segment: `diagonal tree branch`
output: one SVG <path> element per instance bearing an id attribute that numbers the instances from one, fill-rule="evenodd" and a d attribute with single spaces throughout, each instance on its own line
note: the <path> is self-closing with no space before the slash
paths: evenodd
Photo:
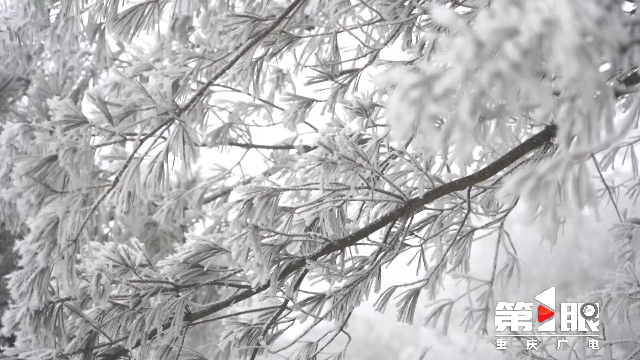
<path id="1" fill-rule="evenodd" d="M 547 126 L 541 131 L 507 153 L 494 162 L 473 174 L 463 177 L 440 186 L 420 196 L 408 200 L 406 204 L 388 213 L 377 220 L 347 236 L 336 240 L 315 253 L 290 263 L 278 276 L 278 282 L 305 268 L 308 260 L 314 261 L 338 251 L 342 251 L 393 222 L 401 218 L 420 211 L 422 207 L 451 193 L 463 190 L 491 178 L 531 152 L 549 142 L 555 137 L 557 126 L 552 124 Z M 184 321 L 189 323 L 199 320 L 223 310 L 233 305 L 257 295 L 269 289 L 271 284 L 267 283 L 252 289 L 245 290 L 233 296 L 215 303 L 203 309 L 185 315 Z M 104 356 L 109 359 L 114 359 L 125 355 L 130 351 L 121 346 L 119 350 Z M 157 331 L 153 330 L 146 336 L 149 340 L 157 336 Z M 170 328 L 171 321 L 163 324 L 163 329 Z M 140 346 L 141 342 L 139 340 L 133 348 Z"/>
<path id="2" fill-rule="evenodd" d="M 438 199 L 454 192 L 463 190 L 468 187 L 489 179 L 532 151 L 553 139 L 556 133 L 556 125 L 548 125 L 540 132 L 507 153 L 496 161 L 475 173 L 440 186 L 426 193 L 422 196 L 410 199 L 407 204 L 392 211 L 365 227 L 347 236 L 337 240 L 304 259 L 297 260 L 287 267 L 277 279 L 282 280 L 305 266 L 308 260 L 316 260 L 337 251 L 343 250 L 381 229 L 390 223 L 417 211 L 422 207 Z M 243 291 L 237 295 L 221 301 L 199 311 L 187 314 L 185 321 L 195 321 L 220 311 L 233 304 L 247 299 L 268 289 L 270 284 L 265 284 L 254 289 Z"/>

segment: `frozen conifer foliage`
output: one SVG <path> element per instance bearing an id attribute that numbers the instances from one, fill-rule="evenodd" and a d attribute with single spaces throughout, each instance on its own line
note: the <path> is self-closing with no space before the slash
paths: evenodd
<path id="1" fill-rule="evenodd" d="M 0 6 L 0 223 L 19 237 L 15 245 L 18 267 L 7 279 L 11 300 L 2 318 L 4 336 L 17 335 L 16 347 L 4 353 L 23 359 L 254 359 L 258 358 L 345 359 L 349 338 L 346 327 L 353 312 L 364 300 L 376 300 L 376 310 L 396 312 L 398 321 L 412 323 L 419 301 L 435 300 L 448 276 L 469 280 L 469 304 L 441 303 L 428 320 L 446 333 L 454 306 L 470 313 L 464 325 L 486 342 L 492 342 L 494 291 L 514 281 L 520 267 L 513 239 L 504 225 L 517 203 L 530 208 L 546 240 L 555 242 L 564 217 L 590 208 L 616 212 L 619 223 L 610 233 L 619 243 L 619 275 L 589 297 L 603 304 L 601 322 L 606 329 L 638 322 L 640 224 L 617 205 L 619 194 L 635 199 L 640 193 L 637 147 L 639 143 L 640 25 L 633 3 L 614 0 L 484 0 L 452 1 L 402 0 L 5 0 Z M 610 339 L 603 330 L 600 349 L 573 351 L 571 359 L 632 359 L 640 338 Z M 481 238 L 496 244 L 491 274 L 481 280 L 469 275 L 469 253 Z M 404 283 L 385 278 L 386 267 L 402 256 L 415 280 Z M 549 354 L 511 349 L 499 354 L 505 358 L 544 359 Z"/>

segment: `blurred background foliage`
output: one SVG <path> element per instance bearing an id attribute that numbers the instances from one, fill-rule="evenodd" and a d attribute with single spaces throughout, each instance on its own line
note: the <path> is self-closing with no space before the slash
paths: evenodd
<path id="1" fill-rule="evenodd" d="M 16 236 L 7 230 L 2 226 L 0 226 L 0 304 L 0 316 L 8 306 L 10 301 L 10 295 L 7 289 L 5 276 L 14 270 L 16 265 L 16 259 L 13 252 L 13 248 Z M 12 346 L 15 340 L 15 336 L 7 337 L 0 335 L 0 346 L 6 347 L 8 346 Z"/>

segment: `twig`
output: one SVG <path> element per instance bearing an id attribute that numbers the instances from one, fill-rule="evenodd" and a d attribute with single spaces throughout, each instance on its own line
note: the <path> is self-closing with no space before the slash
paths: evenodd
<path id="1" fill-rule="evenodd" d="M 92 206 L 91 209 L 85 218 L 82 224 L 78 230 L 72 244 L 77 243 L 78 240 L 84 229 L 99 206 L 114 189 L 119 183 L 124 173 L 133 160 L 134 157 L 147 140 L 173 121 L 173 118 L 166 120 L 148 134 L 139 140 L 137 145 L 125 162 L 123 166 L 117 174 L 109 187 Z"/>
<path id="2" fill-rule="evenodd" d="M 425 280 L 425 287 L 430 282 L 431 278 L 442 265 L 447 258 L 448 254 L 452 250 L 453 246 L 457 244 L 459 239 L 459 236 L 472 210 L 471 203 L 471 191 L 473 187 L 469 186 L 467 192 L 467 204 L 468 208 L 457 230 L 455 235 L 438 262 L 435 267 L 433 267 L 430 273 Z"/>
<path id="3" fill-rule="evenodd" d="M 611 190 L 604 178 L 603 174 L 596 159 L 594 154 L 591 154 L 591 157 L 596 168 L 600 178 L 603 184 L 607 191 L 614 208 L 617 214 L 619 221 L 622 222 L 623 220 L 618 207 Z"/>
<path id="4" fill-rule="evenodd" d="M 278 319 L 286 309 L 290 300 L 288 298 L 280 305 L 280 309 L 276 313 L 265 326 L 260 337 L 261 340 L 266 336 L 270 328 L 276 323 Z M 308 270 L 304 270 L 297 280 L 294 286 L 294 291 L 298 289 L 308 272 Z M 256 347 L 253 351 L 250 360 L 254 360 L 258 354 L 260 347 Z"/>
<path id="5" fill-rule="evenodd" d="M 299 148 L 302 148 L 304 152 L 308 152 L 318 147 L 314 146 L 302 145 L 267 145 L 248 143 L 229 142 L 226 144 L 221 144 L 224 145 L 233 146 L 248 149 L 257 149 L 280 150 L 295 150 Z M 206 145 L 201 145 L 204 146 Z"/>
<path id="6" fill-rule="evenodd" d="M 270 26 L 261 33 L 256 36 L 250 41 L 227 63 L 219 71 L 215 73 L 211 79 L 207 81 L 189 101 L 180 109 L 179 113 L 181 114 L 187 111 L 199 101 L 208 89 L 210 87 L 239 61 L 245 55 L 249 52 L 249 50 L 260 42 L 268 35 L 279 26 L 282 21 L 292 12 L 298 8 L 306 0 L 296 0 L 288 6 L 275 20 Z"/>
<path id="7" fill-rule="evenodd" d="M 264 311 L 271 310 L 279 308 L 281 308 L 281 305 L 276 305 L 274 306 L 264 307 L 256 309 L 250 309 L 220 316 L 208 319 L 196 321 L 190 324 L 189 326 L 191 327 L 205 323 L 220 320 L 227 318 L 241 315 L 251 313 Z"/>

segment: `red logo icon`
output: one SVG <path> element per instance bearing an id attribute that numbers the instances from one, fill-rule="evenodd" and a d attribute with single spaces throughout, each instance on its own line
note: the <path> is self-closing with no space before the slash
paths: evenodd
<path id="1" fill-rule="evenodd" d="M 544 306 L 540 305 L 538 307 L 538 322 L 541 323 L 545 322 L 545 321 L 554 316 L 555 313 L 551 310 Z"/>
<path id="2" fill-rule="evenodd" d="M 538 327 L 538 331 L 555 331 L 556 323 L 554 320 L 550 320 L 555 314 L 554 310 L 556 306 L 555 301 L 555 287 L 552 287 L 539 294 L 535 298 L 535 300 L 541 303 L 538 307 L 538 321 L 540 324 Z"/>

